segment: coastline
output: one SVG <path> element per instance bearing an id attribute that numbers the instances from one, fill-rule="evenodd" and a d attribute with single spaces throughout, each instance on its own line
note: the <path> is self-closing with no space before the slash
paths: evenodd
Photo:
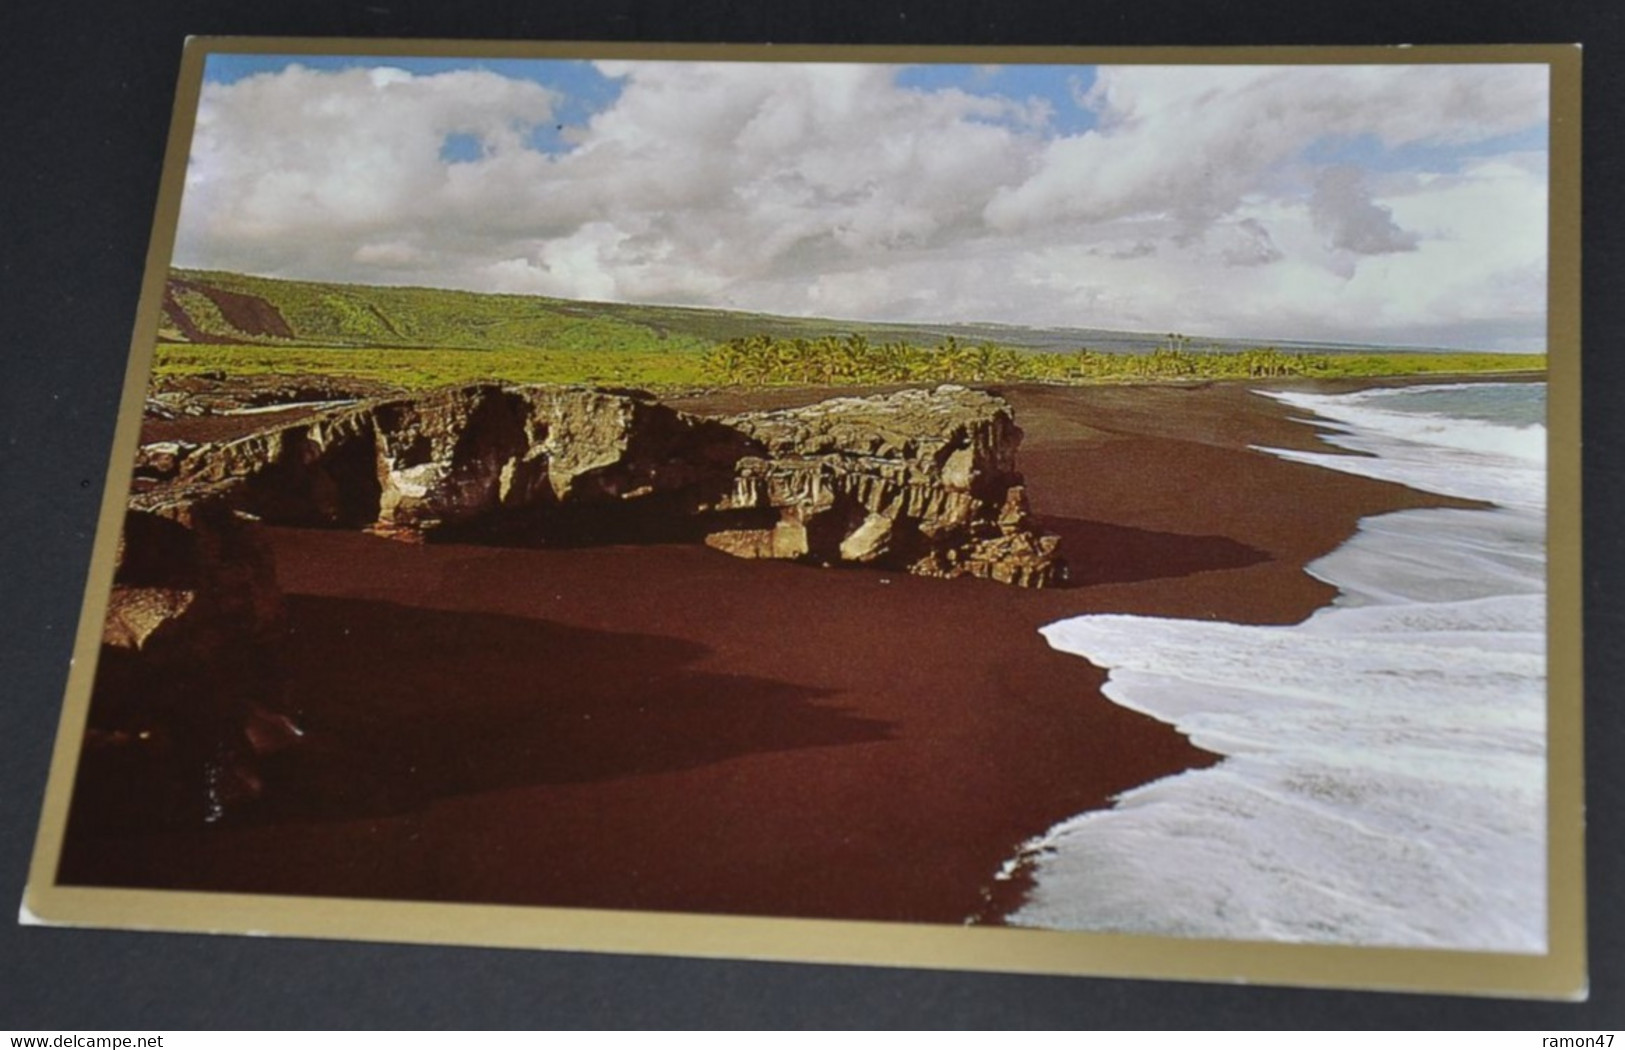
<path id="1" fill-rule="evenodd" d="M 1005 920 L 1022 926 L 1234 940 L 1270 940 L 1534 953 L 1546 950 L 1546 452 L 1545 389 L 1504 384 L 1446 384 L 1339 394 L 1269 393 L 1343 432 L 1332 440 L 1355 456 L 1272 450 L 1284 458 L 1485 502 L 1482 509 L 1417 509 L 1364 518 L 1356 535 L 1307 570 L 1339 588 L 1338 600 L 1298 625 L 1264 626 L 1154 617 L 1087 615 L 1045 627 L 1050 643 L 1108 669 L 1107 697 L 1166 721 L 1226 760 L 1135 788 L 1107 809 L 1080 814 L 1028 843 L 1012 862 L 1023 890 Z"/>
<path id="2" fill-rule="evenodd" d="M 451 545 L 404 547 L 353 534 L 273 530 L 281 582 L 290 596 L 298 660 L 290 681 L 317 743 L 267 771 L 283 789 L 251 819 L 198 833 L 69 838 L 63 881 L 205 890 L 955 923 L 987 911 L 981 892 L 1023 841 L 1130 788 L 1215 761 L 1167 726 L 1101 698 L 1102 671 L 1045 645 L 1037 627 L 1074 615 L 1105 611 L 1259 624 L 1298 623 L 1336 594 L 1302 569 L 1347 540 L 1364 517 L 1407 508 L 1476 505 L 1254 452 L 1252 445 L 1334 452 L 1286 406 L 1248 392 L 1260 382 L 1184 386 L 1004 387 L 1027 437 L 1019 457 L 1036 513 L 1061 537 L 1075 577 L 1068 588 L 1029 592 L 992 583 L 742 562 L 682 545 L 537 550 Z M 808 402 L 847 390 L 734 392 L 672 400 L 688 412 Z"/>

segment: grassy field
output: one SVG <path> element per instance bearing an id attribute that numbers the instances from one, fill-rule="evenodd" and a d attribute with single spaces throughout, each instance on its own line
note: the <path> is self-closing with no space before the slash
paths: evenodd
<path id="1" fill-rule="evenodd" d="M 1199 343 L 1184 335 L 977 325 L 914 326 L 873 324 L 666 306 L 583 302 L 542 297 L 280 280 L 229 273 L 174 270 L 168 283 L 155 361 L 160 376 L 204 373 L 355 376 L 419 388 L 474 381 L 579 382 L 664 389 L 703 386 L 806 385 L 1015 381 L 1074 383 L 1239 378 L 1385 376 L 1543 370 L 1545 356 L 1315 348 L 1263 348 L 1232 340 Z"/>
<path id="2" fill-rule="evenodd" d="M 1030 349 L 1076 342 L 1077 331 L 974 325 L 906 325 L 778 316 L 751 312 L 648 304 L 626 304 L 424 288 L 351 285 L 274 279 L 233 273 L 176 269 L 171 272 L 169 296 L 195 333 L 189 336 L 173 314 L 166 314 L 159 339 L 209 344 L 246 343 L 317 348 L 368 347 L 499 349 L 526 347 L 559 351 L 700 350 L 728 340 L 766 333 L 782 338 L 818 338 L 834 332 L 857 333 L 872 340 L 930 345 L 953 333 Z M 286 328 L 286 335 L 271 335 L 244 321 L 243 299 L 260 305 L 247 314 L 274 312 Z M 1096 332 L 1103 343 L 1149 339 L 1132 333 Z"/>
<path id="3" fill-rule="evenodd" d="M 314 375 L 356 377 L 384 381 L 415 389 L 488 380 L 517 383 L 584 383 L 657 389 L 706 385 L 703 351 L 630 350 L 612 353 L 581 350 L 493 350 L 242 346 L 238 345 L 161 344 L 157 349 L 154 371 L 159 375 L 185 375 L 219 371 L 231 375 Z"/>
<path id="4" fill-rule="evenodd" d="M 671 312 L 659 307 L 631 308 L 528 296 L 489 295 L 449 290 L 362 286 L 276 280 L 236 274 L 174 270 L 168 291 L 171 304 L 160 326 L 159 340 L 215 344 L 245 343 L 314 349 L 371 348 L 490 350 L 530 348 L 561 352 L 696 351 L 709 347 L 716 339 L 674 322 Z"/>
<path id="5" fill-rule="evenodd" d="M 990 343 L 966 346 L 951 338 L 928 348 L 898 342 L 876 343 L 857 335 L 809 340 L 758 336 L 721 343 L 705 356 L 706 375 L 721 385 L 746 385 L 988 381 L 1085 382 L 1250 378 L 1382 376 L 1543 369 L 1545 356 L 1450 353 L 1340 354 L 1281 351 L 1270 347 L 1239 350 L 1190 349 L 1178 343 L 1143 353 L 1105 353 L 1084 349 L 1068 353 L 1020 352 Z"/>
<path id="6" fill-rule="evenodd" d="M 965 322 L 924 324 L 880 323 L 650 304 L 611 303 L 425 288 L 356 285 L 277 279 L 225 272 L 176 269 L 171 271 L 159 341 L 210 344 L 253 344 L 320 348 L 365 347 L 582 350 L 704 350 L 720 343 L 762 335 L 784 340 L 856 335 L 874 344 L 899 343 L 928 348 L 952 338 L 965 345 L 991 344 L 1020 351 L 1072 352 L 1081 346 L 1108 353 L 1148 352 L 1161 348 L 1246 351 L 1261 341 L 1077 327 L 1036 327 Z M 1370 349 L 1350 343 L 1280 343 L 1283 352 L 1357 353 Z"/>
<path id="7" fill-rule="evenodd" d="M 1317 355 L 1263 350 L 1239 352 L 1158 351 L 1147 354 L 1105 354 L 1087 351 L 1068 354 L 1021 353 L 989 346 L 963 347 L 947 342 L 931 349 L 883 343 L 868 358 L 843 351 L 844 340 L 792 341 L 757 340 L 772 349 L 757 359 L 726 343 L 707 351 L 484 350 L 373 348 L 285 348 L 258 346 L 159 345 L 155 368 L 156 374 L 301 375 L 352 376 L 388 382 L 415 389 L 485 380 L 526 383 L 584 383 L 662 389 L 716 386 L 810 385 L 1015 381 L 1070 383 L 1301 377 L 1322 378 L 1457 374 L 1545 369 L 1545 356 L 1475 354 Z"/>

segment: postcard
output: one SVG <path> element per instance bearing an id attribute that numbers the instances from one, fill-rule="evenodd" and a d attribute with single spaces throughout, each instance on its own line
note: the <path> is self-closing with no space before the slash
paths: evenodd
<path id="1" fill-rule="evenodd" d="M 1579 51 L 1569 47 L 1163 50 L 730 47 L 219 38 L 188 45 L 109 479 L 22 921 L 47 924 L 1555 998 L 1584 997 L 1579 464 Z"/>

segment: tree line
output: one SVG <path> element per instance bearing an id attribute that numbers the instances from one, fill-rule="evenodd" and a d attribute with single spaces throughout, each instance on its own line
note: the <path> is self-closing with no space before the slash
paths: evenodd
<path id="1" fill-rule="evenodd" d="M 860 334 L 816 338 L 782 338 L 761 334 L 722 342 L 706 353 L 703 366 L 709 380 L 724 385 L 828 385 L 921 382 L 1078 382 L 1147 379 L 1262 378 L 1343 374 L 1329 355 L 1284 352 L 1271 348 L 1241 350 L 1191 349 L 1187 337 L 1170 336 L 1168 344 L 1145 353 L 1105 353 L 1084 348 L 1071 352 L 1021 352 L 991 343 L 965 344 L 950 336 L 934 346 L 922 347 L 898 341 L 873 342 Z"/>

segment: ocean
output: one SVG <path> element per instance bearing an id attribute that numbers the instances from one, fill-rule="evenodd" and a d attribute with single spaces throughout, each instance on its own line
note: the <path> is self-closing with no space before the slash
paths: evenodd
<path id="1" fill-rule="evenodd" d="M 1546 946 L 1545 384 L 1492 383 L 1420 386 L 1334 395 L 1270 393 L 1318 422 L 1347 454 L 1270 450 L 1274 455 L 1491 504 L 1488 508 L 1409 510 L 1365 519 L 1349 541 L 1307 569 L 1340 590 L 1336 600 L 1299 625 L 1267 627 L 1118 615 L 1081 615 L 1043 628 L 1048 643 L 1108 670 L 1104 693 L 1113 701 L 1173 725 L 1223 761 L 1130 790 L 1113 807 L 1076 816 L 1027 844 L 999 877 L 1028 874 L 1032 888 L 1007 920 L 1014 925 L 1190 937 L 1540 953 Z"/>

